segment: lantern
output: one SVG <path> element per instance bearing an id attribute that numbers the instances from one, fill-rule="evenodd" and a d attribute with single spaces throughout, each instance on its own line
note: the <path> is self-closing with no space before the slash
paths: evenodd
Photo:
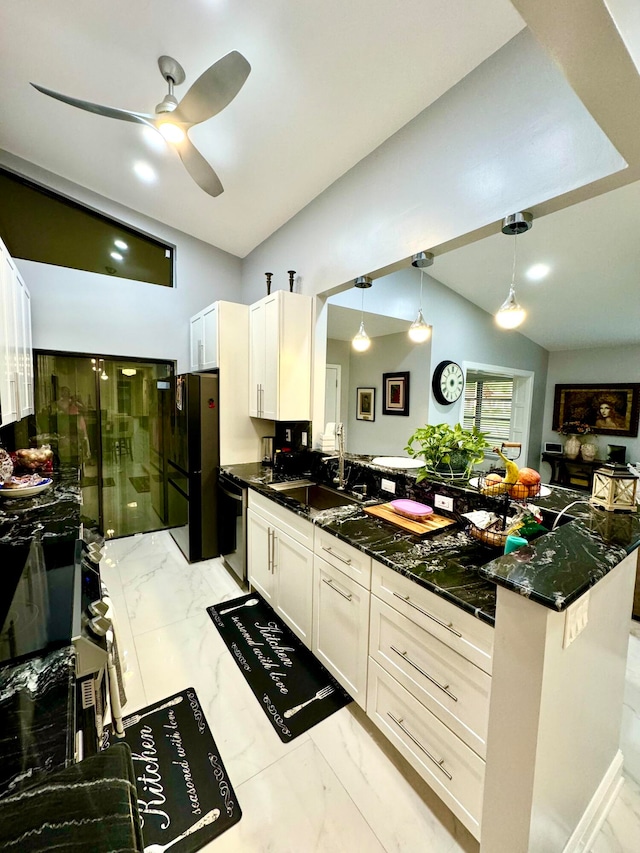
<path id="1" fill-rule="evenodd" d="M 609 511 L 620 511 L 633 512 L 637 510 L 636 500 L 637 478 L 629 472 L 626 465 L 621 465 L 613 463 L 604 466 L 594 471 L 592 490 L 590 501 L 593 505 L 600 506 Z"/>

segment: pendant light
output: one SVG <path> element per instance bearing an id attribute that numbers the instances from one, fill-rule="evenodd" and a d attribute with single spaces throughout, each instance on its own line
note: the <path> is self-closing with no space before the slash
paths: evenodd
<path id="1" fill-rule="evenodd" d="M 509 292 L 507 297 L 495 315 L 496 322 L 503 329 L 514 329 L 521 325 L 526 316 L 526 312 L 517 301 L 515 291 L 516 253 L 516 239 L 518 234 L 526 232 L 532 227 L 533 217 L 531 213 L 525 212 L 508 215 L 503 221 L 502 233 L 514 236 L 514 249 L 512 273 L 512 277 Z"/>
<path id="2" fill-rule="evenodd" d="M 361 317 L 361 321 L 359 329 L 357 333 L 352 340 L 352 347 L 359 352 L 364 352 L 369 348 L 371 341 L 364 328 L 364 290 L 372 286 L 372 279 L 368 276 L 360 276 L 354 280 L 354 286 L 362 290 Z"/>
<path id="3" fill-rule="evenodd" d="M 424 268 L 432 265 L 434 257 L 432 253 L 428 252 L 420 252 L 412 256 L 412 265 L 420 269 L 420 295 L 419 310 L 416 319 L 411 325 L 408 331 L 408 335 L 411 341 L 415 343 L 423 343 L 427 341 L 431 334 L 431 327 L 425 322 L 422 311 L 422 302 L 423 282 Z"/>

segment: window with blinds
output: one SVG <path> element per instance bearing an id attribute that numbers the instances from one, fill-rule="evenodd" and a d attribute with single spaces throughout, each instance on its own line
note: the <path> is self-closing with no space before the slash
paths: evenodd
<path id="1" fill-rule="evenodd" d="M 474 425 L 483 432 L 488 433 L 487 440 L 491 445 L 498 445 L 510 439 L 513 393 L 513 379 L 469 372 L 466 379 L 463 422 L 464 428 L 471 429 Z"/>

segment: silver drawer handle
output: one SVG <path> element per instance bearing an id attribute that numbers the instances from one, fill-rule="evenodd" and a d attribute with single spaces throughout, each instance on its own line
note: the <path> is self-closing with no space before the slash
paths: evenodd
<path id="1" fill-rule="evenodd" d="M 329 586 L 333 590 L 339 594 L 348 601 L 352 601 L 352 594 L 346 594 L 338 588 L 334 586 L 331 579 L 327 579 L 323 578 L 323 582 Z"/>
<path id="2" fill-rule="evenodd" d="M 441 771 L 451 782 L 453 778 L 452 775 L 443 767 L 444 759 L 438 760 L 429 753 L 415 737 L 408 730 L 403 724 L 403 719 L 398 720 L 394 715 L 387 711 L 387 714 L 393 721 L 422 751 Z"/>
<path id="3" fill-rule="evenodd" d="M 459 638 L 462 638 L 462 634 L 453 628 L 451 624 L 447 624 L 421 608 L 417 605 L 410 601 L 409 596 L 403 596 L 394 591 L 393 595 L 417 610 L 421 613 L 449 631 Z"/>
<path id="4" fill-rule="evenodd" d="M 351 559 L 342 557 L 337 553 L 333 551 L 332 547 L 322 546 L 322 549 L 342 562 L 348 565 L 351 565 Z"/>
<path id="5" fill-rule="evenodd" d="M 457 702 L 458 698 L 450 692 L 449 685 L 442 685 L 408 657 L 406 652 L 402 652 L 394 646 L 390 645 L 391 649 L 402 658 L 422 675 L 437 687 L 447 694 L 453 701 Z"/>

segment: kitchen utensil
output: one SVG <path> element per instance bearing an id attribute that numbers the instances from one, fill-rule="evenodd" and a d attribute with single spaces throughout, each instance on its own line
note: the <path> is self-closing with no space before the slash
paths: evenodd
<path id="1" fill-rule="evenodd" d="M 181 695 L 164 704 L 142 714 L 135 714 L 125 719 L 123 723 L 125 729 L 137 724 L 140 720 L 149 715 L 173 706 L 177 705 L 182 702 L 183 698 Z"/>
<path id="2" fill-rule="evenodd" d="M 273 466 L 274 460 L 274 456 L 275 436 L 263 436 L 261 440 L 262 442 L 262 466 Z"/>
<path id="3" fill-rule="evenodd" d="M 433 514 L 433 508 L 429 506 L 412 500 L 404 499 L 399 499 L 390 502 L 389 505 L 393 511 L 402 516 L 415 521 L 423 521 Z"/>
<path id="4" fill-rule="evenodd" d="M 455 526 L 456 521 L 434 513 L 428 517 L 425 521 L 417 521 L 411 520 L 400 515 L 393 510 L 388 503 L 362 508 L 365 513 L 382 519 L 408 532 L 418 536 L 423 536 L 443 532 L 446 528 Z"/>
<path id="5" fill-rule="evenodd" d="M 45 478 L 36 485 L 12 488 L 7 488 L 6 486 L 0 489 L 0 497 L 6 497 L 23 498 L 36 495 L 48 488 L 52 484 L 53 480 L 50 478 Z"/>
<path id="6" fill-rule="evenodd" d="M 238 609 L 249 606 L 254 606 L 260 602 L 257 598 L 251 598 L 241 604 L 219 611 L 219 615 L 223 615 Z"/>
<path id="7" fill-rule="evenodd" d="M 288 719 L 298 713 L 302 709 L 316 700 L 321 700 L 329 696 L 334 692 L 334 688 L 331 686 L 326 686 L 320 690 L 312 697 L 308 700 L 284 712 L 284 717 Z"/>
<path id="8" fill-rule="evenodd" d="M 145 846 L 144 853 L 163 853 L 174 845 L 192 834 L 213 823 L 217 820 L 220 815 L 220 810 L 216 808 L 209 812 L 195 824 L 173 840 L 166 844 L 152 844 Z"/>

